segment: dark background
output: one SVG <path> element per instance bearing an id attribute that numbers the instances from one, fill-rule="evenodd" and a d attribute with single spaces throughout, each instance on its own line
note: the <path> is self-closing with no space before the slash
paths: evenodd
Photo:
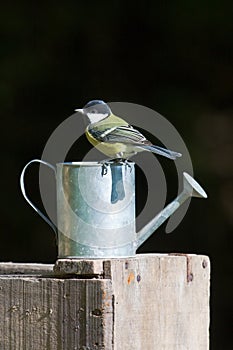
<path id="1" fill-rule="evenodd" d="M 211 346 L 213 350 L 232 349 L 233 302 L 232 293 L 232 229 L 233 217 L 232 196 L 233 190 L 232 175 L 233 47 L 233 1 L 175 1 L 161 3 L 152 2 L 90 1 L 77 1 L 59 2 L 51 1 L 7 3 L 1 4 L 0 19 L 0 92 L 1 114 L 1 236 L 0 255 L 2 261 L 54 262 L 57 255 L 53 232 L 25 202 L 19 190 L 19 178 L 22 168 L 29 160 L 40 157 L 47 140 L 55 128 L 73 112 L 74 108 L 81 107 L 89 100 L 99 98 L 109 101 L 120 101 L 141 104 L 156 110 L 172 122 L 183 138 L 191 154 L 196 178 L 202 183 L 209 196 L 208 201 L 193 199 L 186 216 L 178 228 L 170 235 L 165 234 L 163 225 L 152 238 L 143 245 L 139 252 L 187 252 L 209 255 L 212 263 L 211 306 Z M 38 191 L 38 169 L 36 165 L 28 173 L 29 192 L 40 206 Z M 81 160 L 89 146 L 83 138 L 83 149 L 72 157 Z M 176 183 L 171 181 L 170 197 L 175 193 Z M 159 160 L 168 169 L 167 161 Z M 138 196 L 143 202 L 143 194 Z"/>

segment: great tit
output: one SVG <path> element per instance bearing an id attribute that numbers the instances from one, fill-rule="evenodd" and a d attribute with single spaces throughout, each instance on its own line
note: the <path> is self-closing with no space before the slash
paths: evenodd
<path id="1" fill-rule="evenodd" d="M 104 101 L 98 100 L 94 100 L 89 102 L 81 109 L 74 110 L 81 113 L 87 117 L 89 121 L 89 125 L 87 127 L 85 132 L 87 138 L 91 144 L 104 154 L 113 159 L 128 159 L 139 152 L 146 151 L 152 152 L 164 156 L 173 160 L 181 156 L 181 153 L 176 152 L 154 145 L 144 137 L 144 135 L 136 129 L 130 125 L 124 120 L 114 115 L 108 105 Z"/>

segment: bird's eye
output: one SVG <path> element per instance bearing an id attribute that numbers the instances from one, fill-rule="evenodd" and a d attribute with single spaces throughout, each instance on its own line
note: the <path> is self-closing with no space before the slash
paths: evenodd
<path id="1" fill-rule="evenodd" d="M 95 109 L 93 109 L 89 112 L 94 114 L 97 113 L 97 110 Z"/>

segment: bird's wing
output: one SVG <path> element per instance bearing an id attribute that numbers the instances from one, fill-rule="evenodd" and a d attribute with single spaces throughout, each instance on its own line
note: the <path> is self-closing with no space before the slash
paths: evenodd
<path id="1" fill-rule="evenodd" d="M 89 132 L 96 141 L 107 143 L 122 143 L 129 146 L 133 146 L 135 149 L 139 149 L 149 151 L 166 157 L 171 159 L 175 159 L 181 156 L 181 154 L 161 147 L 152 145 L 152 143 L 145 138 L 145 136 L 131 126 L 129 125 L 117 126 L 110 125 L 99 128 L 99 125 L 96 129 L 96 127 L 88 129 Z"/>
<path id="2" fill-rule="evenodd" d="M 103 130 L 104 129 L 100 130 L 96 128 L 89 129 L 89 131 L 95 139 L 96 139 L 101 142 L 115 143 L 119 143 L 141 145 L 145 144 L 149 145 L 151 144 L 140 132 L 129 125 L 125 125 L 127 126 L 119 126 L 107 127 Z"/>

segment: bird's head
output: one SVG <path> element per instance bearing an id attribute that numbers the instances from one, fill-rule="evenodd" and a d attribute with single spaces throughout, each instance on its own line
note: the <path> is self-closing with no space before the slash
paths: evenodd
<path id="1" fill-rule="evenodd" d="M 91 124 L 102 120 L 109 116 L 112 113 L 110 108 L 104 101 L 100 100 L 93 100 L 89 102 L 81 109 L 75 109 L 75 111 L 84 114 L 82 115 L 86 115 L 89 120 Z"/>

